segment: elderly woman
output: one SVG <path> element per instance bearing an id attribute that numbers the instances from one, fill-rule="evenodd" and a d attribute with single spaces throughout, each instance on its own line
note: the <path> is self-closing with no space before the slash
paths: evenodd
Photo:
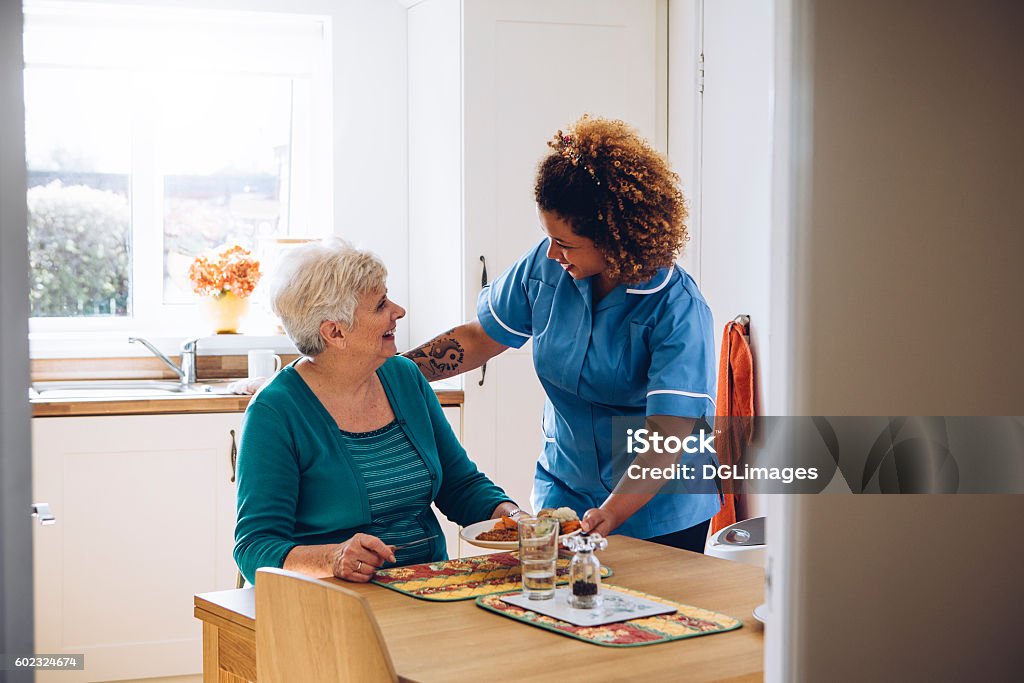
<path id="1" fill-rule="evenodd" d="M 454 435 L 433 392 L 413 362 L 396 355 L 394 329 L 406 311 L 387 297 L 385 267 L 376 257 L 337 239 L 299 247 L 287 253 L 270 285 L 273 309 L 303 357 L 285 368 L 252 399 L 244 419 L 238 463 L 238 509 L 234 557 L 244 576 L 252 582 L 258 567 L 280 567 L 317 576 L 331 576 L 366 583 L 384 563 L 410 564 L 447 558 L 440 526 L 430 507 L 432 501 L 447 517 L 462 525 L 519 512 L 514 503 L 471 462 Z M 437 538 L 398 549 L 433 536 Z"/>

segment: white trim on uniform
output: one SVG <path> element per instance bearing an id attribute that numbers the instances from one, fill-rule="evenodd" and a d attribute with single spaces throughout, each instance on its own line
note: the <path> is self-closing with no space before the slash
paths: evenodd
<path id="1" fill-rule="evenodd" d="M 525 338 L 529 339 L 531 335 L 517 331 L 505 324 L 496 313 L 491 302 L 492 289 L 488 294 L 488 308 L 492 316 L 495 320 L 502 328 L 511 333 Z"/>
<path id="2" fill-rule="evenodd" d="M 543 441 L 546 443 L 556 443 L 556 439 L 554 437 L 550 437 L 546 435 L 543 435 Z"/>
<path id="3" fill-rule="evenodd" d="M 644 295 L 656 293 L 667 286 L 672 277 L 674 270 L 674 266 L 667 269 L 667 277 L 657 286 L 651 289 L 639 289 L 627 288 L 626 293 L 629 294 L 640 294 Z"/>
<path id="4" fill-rule="evenodd" d="M 704 398 L 711 402 L 713 406 L 715 403 L 715 398 L 705 393 L 690 392 L 679 390 L 669 390 L 654 390 L 647 393 L 647 397 L 657 394 L 667 394 L 678 395 L 695 398 Z"/>

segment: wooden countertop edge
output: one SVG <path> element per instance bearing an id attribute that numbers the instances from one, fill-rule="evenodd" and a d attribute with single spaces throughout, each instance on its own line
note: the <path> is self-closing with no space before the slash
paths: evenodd
<path id="1" fill-rule="evenodd" d="M 60 400 L 32 403 L 32 417 L 62 417 L 119 415 L 181 414 L 244 412 L 251 397 L 242 395 L 230 395 L 228 396 L 156 399 L 152 398 L 110 400 Z M 464 401 L 464 393 L 460 390 L 436 391 L 437 398 L 443 407 L 460 407 Z"/>
<path id="2" fill-rule="evenodd" d="M 250 588 L 194 594 L 194 610 L 196 618 L 202 618 L 207 614 L 211 614 L 222 620 L 250 630 L 254 629 L 255 609 L 255 588 Z"/>
<path id="3" fill-rule="evenodd" d="M 218 613 L 196 606 L 194 609 L 194 617 L 200 620 L 214 625 L 220 628 L 227 628 L 233 630 L 241 630 L 253 633 L 255 632 L 253 620 L 246 624 L 241 624 L 236 621 L 225 619 Z"/>

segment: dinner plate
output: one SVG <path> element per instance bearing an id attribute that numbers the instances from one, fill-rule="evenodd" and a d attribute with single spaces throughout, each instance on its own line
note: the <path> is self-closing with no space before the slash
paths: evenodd
<path id="1" fill-rule="evenodd" d="M 752 613 L 755 619 L 764 624 L 766 623 L 767 611 L 767 603 L 759 605 L 755 608 Z"/>
<path id="2" fill-rule="evenodd" d="M 472 524 L 461 529 L 460 534 L 460 538 L 470 544 L 482 548 L 502 550 L 518 550 L 518 541 L 493 541 L 479 540 L 476 538 L 480 533 L 494 529 L 497 520 L 493 519 L 489 519 Z M 564 535 L 560 535 L 559 539 L 578 534 L 582 531 L 578 529 L 575 531 Z"/>

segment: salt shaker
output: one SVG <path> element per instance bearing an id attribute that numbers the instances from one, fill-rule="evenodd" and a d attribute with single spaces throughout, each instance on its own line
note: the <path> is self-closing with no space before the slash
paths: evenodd
<path id="1" fill-rule="evenodd" d="M 590 609 L 598 607 L 601 603 L 600 589 L 601 577 L 601 565 L 593 551 L 607 548 L 607 540 L 597 533 L 581 534 L 564 538 L 561 543 L 570 550 L 575 552 L 569 567 L 569 603 L 573 608 Z"/>

